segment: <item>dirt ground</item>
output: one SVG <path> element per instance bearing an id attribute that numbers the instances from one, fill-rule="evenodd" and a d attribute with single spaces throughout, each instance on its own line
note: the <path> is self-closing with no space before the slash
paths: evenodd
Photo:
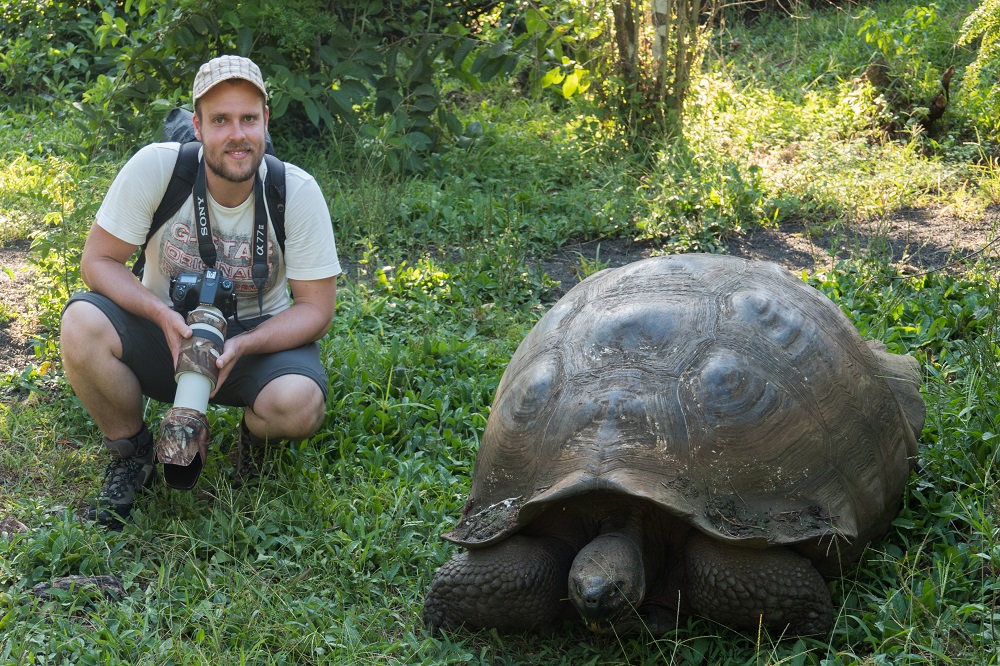
<path id="1" fill-rule="evenodd" d="M 30 242 L 25 240 L 15 242 L 5 246 L 0 245 L 0 376 L 11 374 L 19 374 L 34 358 L 32 337 L 36 332 L 37 326 L 30 315 L 30 284 L 32 279 L 32 271 L 27 262 Z"/>
<path id="2" fill-rule="evenodd" d="M 757 229 L 728 241 L 728 252 L 733 255 L 776 262 L 797 273 L 828 269 L 841 259 L 860 252 L 872 252 L 889 258 L 904 270 L 915 273 L 934 269 L 957 270 L 960 260 L 978 255 L 996 256 L 998 249 L 993 243 L 1000 224 L 1000 208 L 994 207 L 980 219 L 968 220 L 954 216 L 947 209 L 916 209 L 906 210 L 872 228 L 856 227 L 845 233 L 815 232 L 795 223 L 774 229 Z M 29 245 L 25 240 L 0 247 L 0 375 L 18 374 L 34 360 L 32 337 L 38 330 L 31 316 L 29 284 L 33 278 L 28 259 Z M 581 257 L 613 268 L 653 255 L 655 247 L 625 239 L 614 239 L 567 245 L 554 255 L 541 260 L 545 272 L 560 284 L 553 296 L 559 297 L 578 282 Z"/>
<path id="3" fill-rule="evenodd" d="M 839 233 L 810 231 L 800 224 L 783 225 L 779 228 L 756 229 L 727 241 L 730 255 L 775 262 L 797 273 L 830 269 L 840 260 L 863 253 L 873 253 L 889 259 L 904 271 L 914 273 L 937 269 L 960 270 L 961 261 L 978 255 L 995 256 L 1000 249 L 992 244 L 1000 225 L 1000 208 L 993 208 L 980 219 L 971 221 L 956 217 L 944 209 L 911 209 L 903 211 L 877 226 L 857 227 Z M 601 264 L 616 267 L 653 255 L 655 247 L 619 239 L 566 245 L 557 255 L 546 260 L 543 264 L 548 275 L 561 283 L 556 295 L 563 294 L 578 281 L 577 271 L 581 255 L 591 261 L 598 257 Z"/>

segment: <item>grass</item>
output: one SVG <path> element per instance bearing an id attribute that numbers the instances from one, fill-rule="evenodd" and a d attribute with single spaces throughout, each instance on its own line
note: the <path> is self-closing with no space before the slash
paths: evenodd
<path id="1" fill-rule="evenodd" d="M 495 387 L 519 340 L 552 302 L 551 281 L 528 258 L 545 256 L 569 241 L 639 236 L 659 243 L 663 251 L 718 248 L 721 235 L 785 220 L 845 229 L 909 206 L 946 206 L 975 217 L 996 201 L 996 163 L 978 159 L 994 150 L 957 119 L 936 139 L 919 133 L 892 140 L 878 132 L 878 108 L 857 78 L 870 57 L 856 11 L 799 9 L 798 18 L 767 17 L 749 28 L 732 25 L 718 44 L 739 40 L 744 46 L 721 61 L 708 57 L 683 142 L 651 144 L 646 156 L 623 156 L 601 139 L 600 123 L 581 107 L 552 108 L 498 92 L 465 112 L 484 124 L 484 135 L 472 149 L 444 154 L 430 174 L 393 178 L 329 152 L 288 142 L 278 148 L 316 175 L 330 200 L 342 259 L 357 263 L 358 275 L 342 281 L 335 326 L 322 345 L 331 388 L 327 419 L 316 436 L 286 448 L 274 459 L 274 474 L 256 488 L 232 489 L 227 456 L 238 438 L 238 414 L 212 410 L 213 454 L 195 493 L 159 488 L 143 499 L 121 533 L 79 522 L 75 512 L 97 488 L 104 462 L 98 433 L 60 374 L 55 333 L 62 302 L 80 284 L 76 264 L 84 235 L 119 163 L 86 163 L 74 151 L 73 129 L 42 111 L 5 112 L 0 140 L 0 243 L 32 237 L 42 356 L 28 370 L 0 381 L 0 518 L 14 516 L 30 529 L 0 540 L 0 663 L 495 664 L 987 664 L 1000 662 L 995 633 L 1000 492 L 996 477 L 999 400 L 996 275 L 990 254 L 946 272 L 901 276 L 879 257 L 862 255 L 804 279 L 833 298 L 863 333 L 921 361 L 928 412 L 919 458 L 893 531 L 830 587 L 839 610 L 836 628 L 825 640 L 738 633 L 695 618 L 658 640 L 592 636 L 576 624 L 527 634 L 462 631 L 432 639 L 421 629 L 420 610 L 433 571 L 456 550 L 438 538 L 459 515 Z M 109 600 L 95 591 L 40 599 L 32 586 L 72 574 L 118 576 L 126 592 Z M 897 2 L 875 7 L 887 27 L 907 8 Z M 581 276 L 602 268 L 604 259 L 580 256 Z M 949 1 L 938 15 L 960 15 L 972 6 Z M 165 406 L 150 402 L 147 419 L 155 424 Z"/>

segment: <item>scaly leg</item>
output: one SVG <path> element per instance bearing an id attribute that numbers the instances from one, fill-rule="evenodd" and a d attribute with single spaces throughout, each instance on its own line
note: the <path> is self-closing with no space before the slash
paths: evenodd
<path id="1" fill-rule="evenodd" d="M 796 635 L 826 635 L 832 627 L 834 611 L 827 584 L 809 560 L 784 547 L 753 549 L 731 545 L 700 534 L 690 536 L 686 554 L 686 601 L 695 613 L 734 628 L 756 630 L 760 624 L 779 633 L 787 630 Z"/>
<path id="2" fill-rule="evenodd" d="M 532 629 L 558 620 L 570 608 L 566 602 L 568 575 L 574 553 L 571 547 L 558 539 L 515 535 L 487 548 L 467 551 L 454 556 L 436 572 L 424 605 L 423 618 L 425 626 L 434 634 L 441 629 L 464 625 L 475 627 L 492 627 L 504 630 Z"/>

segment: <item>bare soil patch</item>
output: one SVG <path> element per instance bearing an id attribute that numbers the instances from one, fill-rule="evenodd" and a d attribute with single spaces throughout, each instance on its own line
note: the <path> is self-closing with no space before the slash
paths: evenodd
<path id="1" fill-rule="evenodd" d="M 849 257 L 870 254 L 895 264 L 904 272 L 917 273 L 933 270 L 961 271 L 964 261 L 980 255 L 994 256 L 998 249 L 993 245 L 1000 223 L 1000 208 L 994 207 L 977 220 L 962 219 L 943 208 L 905 209 L 876 225 L 861 225 L 837 231 L 809 228 L 800 223 L 789 223 L 776 228 L 755 229 L 727 241 L 728 252 L 735 256 L 775 262 L 797 273 L 804 271 L 811 273 L 832 268 L 836 263 Z M 580 258 L 609 267 L 616 267 L 654 255 L 655 246 L 624 239 L 614 239 L 567 245 L 543 263 L 546 274 L 561 283 L 554 296 L 561 296 L 579 281 Z"/>
<path id="2" fill-rule="evenodd" d="M 30 241 L 20 240 L 0 247 L 0 376 L 20 373 L 34 358 L 33 336 L 36 332 L 37 324 L 31 314 L 34 310 L 31 306 L 31 282 L 33 278 L 33 271 L 28 262 Z"/>

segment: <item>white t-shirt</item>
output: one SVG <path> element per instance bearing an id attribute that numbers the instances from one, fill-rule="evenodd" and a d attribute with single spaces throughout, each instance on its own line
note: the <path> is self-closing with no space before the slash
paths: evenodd
<path id="1" fill-rule="evenodd" d="M 268 224 L 268 280 L 263 293 L 263 313 L 273 315 L 291 306 L 287 280 L 317 280 L 339 275 L 341 270 L 328 208 L 319 186 L 309 174 L 296 166 L 286 163 L 285 249 L 283 254 L 276 242 L 272 224 Z M 142 245 L 150 228 L 153 215 L 165 192 L 176 161 L 180 143 L 155 143 L 143 147 L 126 163 L 113 182 L 96 216 L 97 224 L 116 237 L 130 244 Z M 217 252 L 216 269 L 234 281 L 239 318 L 250 318 L 260 315 L 257 290 L 251 277 L 254 218 L 254 195 L 235 208 L 221 206 L 208 194 L 208 210 Z M 184 204 L 153 236 L 145 251 L 146 261 L 142 283 L 169 305 L 170 278 L 182 272 L 201 273 L 205 267 L 198 251 L 192 198 L 188 197 Z M 259 178 L 265 178 L 266 160 L 261 163 Z"/>

